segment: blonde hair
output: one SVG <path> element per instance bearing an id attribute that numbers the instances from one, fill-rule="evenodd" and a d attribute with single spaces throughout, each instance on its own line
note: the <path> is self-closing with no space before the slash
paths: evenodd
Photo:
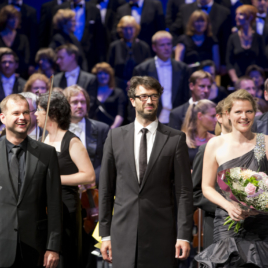
<path id="1" fill-rule="evenodd" d="M 201 10 L 195 10 L 191 15 L 188 21 L 186 28 L 186 34 L 190 36 L 192 36 L 197 33 L 196 32 L 194 25 L 194 24 L 197 20 L 201 19 L 207 23 L 207 27 L 204 33 L 207 36 L 212 36 L 212 30 L 210 20 L 208 14 Z"/>
<path id="2" fill-rule="evenodd" d="M 23 92 L 33 92 L 31 91 L 32 85 L 36 80 L 40 80 L 44 82 L 45 82 L 47 90 L 48 92 L 50 84 L 49 80 L 44 74 L 36 73 L 32 75 L 31 75 L 26 83 L 24 87 Z"/>
<path id="3" fill-rule="evenodd" d="M 8 96 L 4 98 L 0 104 L 1 113 L 4 113 L 7 109 L 7 102 L 10 100 L 12 100 L 16 102 L 20 100 L 25 100 L 27 103 L 29 107 L 29 105 L 27 100 L 23 95 L 19 94 L 12 94 L 8 95 Z"/>
<path id="4" fill-rule="evenodd" d="M 62 30 L 64 25 L 70 20 L 74 17 L 75 17 L 75 12 L 70 9 L 59 9 L 55 15 L 54 14 L 53 20 L 53 24 L 55 29 Z"/>
<path id="5" fill-rule="evenodd" d="M 162 30 L 163 31 L 159 31 L 155 33 L 152 37 L 152 44 L 156 44 L 159 39 L 164 38 L 168 38 L 172 40 L 173 38 L 171 34 L 169 32 Z"/>
<path id="6" fill-rule="evenodd" d="M 193 73 L 192 74 L 189 79 L 189 83 L 193 83 L 195 85 L 198 79 L 206 79 L 206 78 L 210 80 L 211 84 L 212 83 L 214 82 L 213 78 L 210 73 L 207 72 L 202 70 L 198 70 Z"/>
<path id="7" fill-rule="evenodd" d="M 200 112 L 205 115 L 210 108 L 215 108 L 216 104 L 209 100 L 203 99 L 205 100 L 201 100 L 196 104 L 191 104 L 188 109 L 183 123 L 182 130 L 186 135 L 186 142 L 189 148 L 196 148 L 195 137 L 197 134 L 197 127 L 198 113 Z"/>
<path id="8" fill-rule="evenodd" d="M 110 77 L 109 83 L 108 84 L 109 88 L 113 89 L 115 88 L 115 84 L 114 71 L 110 64 L 109 64 L 105 62 L 101 62 L 101 63 L 96 64 L 93 68 L 91 72 L 93 72 L 91 73 L 97 75 L 97 73 L 102 71 L 108 73 Z"/>
<path id="9" fill-rule="evenodd" d="M 140 26 L 136 21 L 134 17 L 132 16 L 127 15 L 122 17 L 117 25 L 117 31 L 120 37 L 122 38 L 123 36 L 122 28 L 127 27 L 125 26 L 130 26 L 134 28 L 135 30 L 135 36 L 133 37 L 137 37 L 140 31 Z"/>
<path id="10" fill-rule="evenodd" d="M 251 26 L 252 26 L 252 25 L 255 21 L 257 14 L 258 11 L 257 8 L 251 5 L 243 5 L 239 6 L 236 10 L 236 12 L 240 12 L 240 13 L 244 14 L 247 20 L 252 16 L 252 18 L 250 22 Z"/>

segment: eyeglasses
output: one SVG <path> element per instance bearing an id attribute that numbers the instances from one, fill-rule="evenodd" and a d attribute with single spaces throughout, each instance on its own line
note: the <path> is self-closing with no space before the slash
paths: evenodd
<path id="1" fill-rule="evenodd" d="M 38 112 L 43 111 L 45 111 L 45 109 L 39 108 L 38 107 L 36 111 Z"/>
<path id="2" fill-rule="evenodd" d="M 147 101 L 149 97 L 150 98 L 151 98 L 152 101 L 155 101 L 159 99 L 159 94 L 155 94 L 149 95 L 141 94 L 143 95 L 135 95 L 135 98 L 138 98 L 142 101 Z"/>

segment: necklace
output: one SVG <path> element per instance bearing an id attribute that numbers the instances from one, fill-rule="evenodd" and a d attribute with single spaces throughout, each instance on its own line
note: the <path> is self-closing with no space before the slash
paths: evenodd
<path id="1" fill-rule="evenodd" d="M 205 138 L 199 138 L 198 136 L 194 137 L 200 142 L 202 142 L 206 141 L 207 137 L 207 133 Z"/>

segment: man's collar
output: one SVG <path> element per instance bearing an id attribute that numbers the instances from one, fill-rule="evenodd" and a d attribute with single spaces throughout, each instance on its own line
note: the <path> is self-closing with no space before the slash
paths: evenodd
<path id="1" fill-rule="evenodd" d="M 199 103 L 197 102 L 199 101 L 194 102 L 192 96 L 189 100 L 189 103 L 190 105 L 194 103 L 195 104 Z"/>
<path id="2" fill-rule="evenodd" d="M 212 1 L 206 5 L 203 6 L 207 7 L 212 7 L 212 6 L 214 2 L 215 1 Z M 197 4 L 199 8 L 203 7 L 199 4 L 201 3 L 197 3 Z"/>
<path id="3" fill-rule="evenodd" d="M 16 145 L 20 147 L 21 147 L 24 152 L 28 151 L 27 150 L 28 137 L 26 135 L 26 138 L 18 145 Z M 10 140 L 9 142 L 7 138 L 5 138 L 6 142 L 6 144 L 8 152 L 10 152 L 14 146 L 17 146 L 15 145 L 10 142 Z"/>
<path id="4" fill-rule="evenodd" d="M 266 17 L 266 13 L 265 12 L 261 14 L 259 13 L 257 13 L 257 17 L 267 18 Z"/>
<path id="5" fill-rule="evenodd" d="M 80 71 L 80 67 L 78 65 L 76 68 L 71 71 L 67 72 L 65 72 L 65 76 L 67 77 L 71 75 L 73 75 L 78 76 Z"/>
<path id="6" fill-rule="evenodd" d="M 78 124 L 81 128 L 82 127 L 84 126 L 86 122 L 86 121 L 84 116 L 80 122 L 78 122 Z"/>
<path id="7" fill-rule="evenodd" d="M 157 119 L 151 123 L 147 126 L 146 127 L 151 134 L 155 133 L 156 130 L 158 126 L 158 119 Z M 135 129 L 135 133 L 138 134 L 141 130 L 141 129 L 145 128 L 136 120 L 138 119 L 135 119 L 134 124 Z"/>
<path id="8" fill-rule="evenodd" d="M 161 60 L 158 56 L 155 56 L 154 58 L 156 62 L 159 66 L 167 66 L 171 65 L 171 59 L 170 58 L 166 61 Z"/>
<path id="9" fill-rule="evenodd" d="M 16 78 L 15 74 L 14 74 L 8 78 L 3 75 L 5 74 L 1 74 L 1 80 L 4 81 L 14 81 Z"/>

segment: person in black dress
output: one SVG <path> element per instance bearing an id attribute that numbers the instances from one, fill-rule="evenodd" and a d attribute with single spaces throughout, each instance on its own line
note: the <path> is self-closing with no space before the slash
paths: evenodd
<path id="1" fill-rule="evenodd" d="M 250 5 L 243 5 L 238 7 L 236 11 L 236 21 L 238 29 L 238 32 L 232 34 L 229 38 L 227 46 L 226 60 L 228 72 L 231 79 L 234 84 L 240 76 L 245 75 L 246 70 L 249 65 L 255 64 L 263 68 L 267 66 L 265 54 L 265 47 L 263 37 L 258 34 L 253 30 L 252 25 L 255 21 L 257 10 L 256 8 Z"/>
<path id="2" fill-rule="evenodd" d="M 23 78 L 27 78 L 28 74 L 28 70 L 30 57 L 30 52 L 28 39 L 25 35 L 16 33 L 20 23 L 20 13 L 15 7 L 11 5 L 7 5 L 0 10 L 0 47 L 9 47 L 15 52 L 19 59 L 19 66 L 17 71 Z"/>
<path id="3" fill-rule="evenodd" d="M 216 117 L 216 104 L 209 100 L 201 100 L 196 104 L 191 104 L 188 109 L 182 126 L 182 130 L 186 135 L 186 141 L 188 148 L 191 169 L 193 162 L 194 158 L 200 146 L 208 142 L 214 135 L 208 131 L 214 131 L 217 122 Z"/>
<path id="4" fill-rule="evenodd" d="M 107 61 L 115 71 L 116 85 L 124 90 L 125 90 L 127 86 L 127 82 L 131 79 L 133 73 L 134 67 L 141 63 L 146 59 L 151 57 L 150 49 L 148 45 L 143 41 L 136 38 L 140 31 L 140 25 L 136 21 L 134 17 L 130 16 L 123 16 L 120 20 L 117 26 L 117 31 L 122 39 L 114 41 L 110 44 Z"/>
<path id="5" fill-rule="evenodd" d="M 81 236 L 82 232 L 81 215 L 81 206 L 78 191 L 78 185 L 91 184 L 95 182 L 95 176 L 94 169 L 90 160 L 86 149 L 83 145 L 79 138 L 68 130 L 70 124 L 71 112 L 70 106 L 67 100 L 63 94 L 59 92 L 53 92 L 51 96 L 50 107 L 48 114 L 47 127 L 46 129 L 48 134 L 44 142 L 45 143 L 55 147 L 57 152 L 60 170 L 62 189 L 63 211 L 63 230 L 62 253 L 60 257 L 60 262 L 59 267 L 70 268 L 81 267 Z M 38 125 L 43 128 L 44 128 L 47 105 L 48 105 L 48 92 L 40 97 L 39 101 L 38 108 L 35 114 L 37 118 Z"/>
<path id="6" fill-rule="evenodd" d="M 109 125 L 112 129 L 120 126 L 123 122 L 125 116 L 127 100 L 123 91 L 119 88 L 115 87 L 114 72 L 110 65 L 104 62 L 98 64 L 92 69 L 92 73 L 97 76 L 98 84 L 97 104 L 98 106 L 94 114 L 94 119 L 105 123 Z"/>
<path id="7" fill-rule="evenodd" d="M 204 60 L 213 60 L 215 64 L 217 73 L 219 70 L 220 66 L 219 47 L 216 40 L 212 35 L 210 20 L 208 15 L 204 11 L 200 10 L 197 10 L 192 13 L 190 17 L 187 25 L 186 34 L 180 36 L 176 41 L 177 45 L 175 51 L 175 60 L 182 61 L 191 66 L 192 65 L 199 63 Z"/>
<path id="8" fill-rule="evenodd" d="M 50 42 L 49 47 L 53 49 L 54 50 L 62 45 L 69 44 L 73 44 L 78 48 L 80 53 L 80 57 L 78 63 L 83 70 L 86 71 L 88 70 L 87 61 L 82 47 L 80 43 L 74 34 L 74 33 L 76 26 L 75 12 L 69 9 L 59 9 L 55 15 L 54 14 L 53 20 L 54 28 L 56 29 L 55 34 L 52 38 Z"/>

